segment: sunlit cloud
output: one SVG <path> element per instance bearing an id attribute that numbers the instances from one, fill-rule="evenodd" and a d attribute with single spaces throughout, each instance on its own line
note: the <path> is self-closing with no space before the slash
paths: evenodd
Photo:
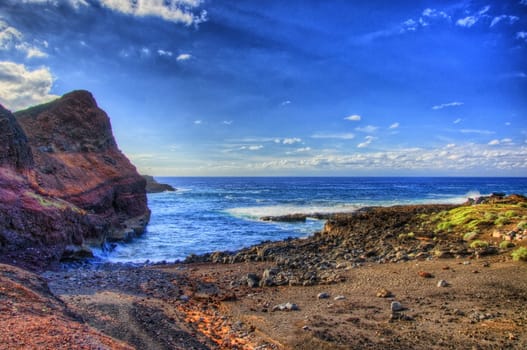
<path id="1" fill-rule="evenodd" d="M 0 101 L 5 107 L 14 111 L 38 104 L 48 102 L 59 97 L 51 93 L 51 89 L 54 81 L 53 77 L 48 67 L 43 67 L 33 70 L 28 69 L 25 65 L 6 61 L 0 61 Z"/>
<path id="2" fill-rule="evenodd" d="M 351 115 L 344 118 L 345 120 L 352 121 L 359 121 L 361 120 L 361 116 L 356 114 L 352 115 Z"/>
<path id="3" fill-rule="evenodd" d="M 192 58 L 193 57 L 189 54 L 183 53 L 185 54 L 181 54 L 177 56 L 176 60 L 179 61 L 186 61 Z"/>
<path id="4" fill-rule="evenodd" d="M 389 129 L 395 129 L 399 128 L 400 124 L 399 122 L 396 122 L 392 124 L 389 126 Z"/>
<path id="5" fill-rule="evenodd" d="M 360 148 L 364 148 L 370 145 L 376 138 L 372 136 L 367 136 L 364 138 L 364 142 L 358 144 L 357 147 Z"/>

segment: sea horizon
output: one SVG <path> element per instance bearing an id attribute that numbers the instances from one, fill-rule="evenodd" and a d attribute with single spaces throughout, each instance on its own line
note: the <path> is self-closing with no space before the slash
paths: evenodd
<path id="1" fill-rule="evenodd" d="M 386 177 L 286 176 L 280 177 L 238 176 L 234 177 L 186 176 L 155 176 L 157 180 L 177 188 L 175 192 L 148 194 L 148 205 L 152 212 L 151 219 L 144 234 L 131 242 L 115 244 L 111 250 L 96 250 L 97 257 L 103 261 L 114 262 L 153 262 L 182 260 L 192 254 L 201 254 L 217 251 L 233 251 L 268 240 L 275 241 L 291 237 L 296 238 L 309 236 L 322 229 L 325 221 L 313 219 L 292 223 L 261 221 L 262 217 L 294 214 L 335 213 L 346 213 L 370 206 L 386 206 L 412 204 L 461 204 L 468 199 L 498 193 L 527 195 L 527 177 Z"/>

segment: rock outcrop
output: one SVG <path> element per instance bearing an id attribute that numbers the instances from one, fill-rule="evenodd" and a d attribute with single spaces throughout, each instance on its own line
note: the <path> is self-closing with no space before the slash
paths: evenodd
<path id="1" fill-rule="evenodd" d="M 172 186 L 171 185 L 157 182 L 156 180 L 153 176 L 147 175 L 142 175 L 143 177 L 146 181 L 146 192 L 149 193 L 158 193 L 168 191 L 176 191 L 176 189 Z"/>
<path id="2" fill-rule="evenodd" d="M 145 188 L 145 181 L 118 148 L 113 136 L 109 119 L 105 112 L 99 108 L 90 93 L 83 91 L 74 91 L 53 102 L 16 113 L 16 117 L 2 107 L 0 111 L 0 232 L 0 261 L 32 268 L 38 268 L 73 254 L 86 254 L 86 245 L 101 244 L 106 240 L 127 239 L 143 232 L 149 218 Z"/>

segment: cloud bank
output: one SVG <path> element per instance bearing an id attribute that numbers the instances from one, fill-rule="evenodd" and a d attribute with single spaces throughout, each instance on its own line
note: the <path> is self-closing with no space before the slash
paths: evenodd
<path id="1" fill-rule="evenodd" d="M 33 70 L 28 69 L 25 65 L 11 62 L 2 61 L 0 64 L 0 102 L 7 108 L 14 111 L 22 109 L 34 105 L 48 102 L 59 97 L 50 93 L 53 82 L 53 78 L 49 68 L 43 67 Z"/>

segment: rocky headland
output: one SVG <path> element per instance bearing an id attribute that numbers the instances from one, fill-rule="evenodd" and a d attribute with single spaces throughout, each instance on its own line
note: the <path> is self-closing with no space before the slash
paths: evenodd
<path id="1" fill-rule="evenodd" d="M 55 101 L 13 114 L 0 106 L 0 212 L 0 261 L 33 269 L 41 269 L 62 259 L 90 255 L 89 246 L 111 240 L 125 240 L 141 233 L 146 225 L 150 214 L 147 204 L 145 181 L 118 148 L 113 136 L 109 119 L 105 112 L 98 107 L 92 95 L 85 91 L 74 91 Z"/>
<path id="2" fill-rule="evenodd" d="M 148 175 L 142 175 L 146 182 L 146 192 L 149 193 L 159 193 L 167 191 L 170 192 L 176 191 L 176 189 L 172 186 L 168 184 L 160 183 L 152 176 Z"/>

